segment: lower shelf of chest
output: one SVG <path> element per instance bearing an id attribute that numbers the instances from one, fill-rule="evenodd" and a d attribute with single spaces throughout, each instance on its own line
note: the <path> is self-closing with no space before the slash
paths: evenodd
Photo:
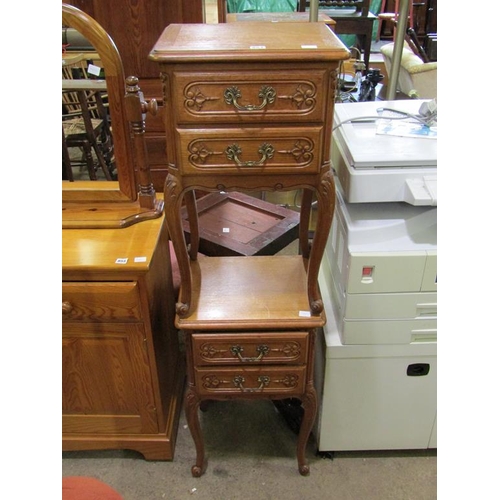
<path id="1" fill-rule="evenodd" d="M 206 257 L 201 255 L 197 261 L 191 261 L 192 283 L 193 290 L 191 314 L 184 318 L 177 317 L 176 322 L 178 328 L 192 330 L 216 330 L 221 328 L 225 330 L 246 328 L 265 329 L 279 329 L 283 328 L 306 329 L 321 327 L 325 322 L 323 315 L 315 316 L 310 313 L 307 289 L 306 261 L 300 256 L 288 256 L 275 255 L 271 256 Z"/>

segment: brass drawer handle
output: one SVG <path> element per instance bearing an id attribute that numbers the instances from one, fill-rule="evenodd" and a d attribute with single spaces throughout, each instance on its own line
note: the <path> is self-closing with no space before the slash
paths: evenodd
<path id="1" fill-rule="evenodd" d="M 269 385 L 270 381 L 270 376 L 260 375 L 257 380 L 261 385 L 257 388 L 245 388 L 243 385 L 246 379 L 242 376 L 238 376 L 234 377 L 233 382 L 236 387 L 239 387 L 242 392 L 257 392 L 262 390 L 265 386 Z"/>
<path id="2" fill-rule="evenodd" d="M 72 304 L 68 301 L 63 301 L 62 304 L 62 313 L 65 314 L 69 314 L 73 309 L 73 308 Z"/>
<path id="3" fill-rule="evenodd" d="M 261 345 L 257 346 L 256 351 L 260 354 L 256 357 L 252 358 L 246 358 L 242 357 L 241 353 L 243 352 L 243 348 L 239 345 L 231 346 L 231 352 L 238 357 L 241 362 L 255 362 L 260 361 L 263 357 L 265 355 L 269 352 L 269 347 L 266 345 Z"/>
<path id="4" fill-rule="evenodd" d="M 267 159 L 273 158 L 275 152 L 274 147 L 270 144 L 265 143 L 260 146 L 258 151 L 261 155 L 261 159 L 257 161 L 252 161 L 242 162 L 238 157 L 242 151 L 238 144 L 233 144 L 226 148 L 226 157 L 230 160 L 235 162 L 238 166 L 243 167 L 249 167 L 262 166 Z"/>
<path id="5" fill-rule="evenodd" d="M 237 109 L 243 111 L 257 111 L 262 109 L 268 104 L 272 104 L 275 100 L 276 96 L 276 92 L 274 88 L 270 86 L 263 86 L 260 90 L 258 96 L 262 101 L 260 105 L 254 105 L 250 104 L 245 106 L 241 106 L 237 101 L 241 96 L 241 91 L 237 87 L 233 86 L 234 87 L 228 87 L 224 92 L 224 97 L 226 104 L 231 104 Z"/>

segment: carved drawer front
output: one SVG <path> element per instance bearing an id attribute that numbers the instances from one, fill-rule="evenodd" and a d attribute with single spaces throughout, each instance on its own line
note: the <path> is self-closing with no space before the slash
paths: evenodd
<path id="1" fill-rule="evenodd" d="M 174 100 L 177 123 L 208 123 L 234 121 L 243 122 L 270 121 L 289 122 L 322 121 L 325 106 L 323 100 L 326 93 L 327 73 L 324 69 L 298 70 L 288 68 L 282 72 L 261 70 L 245 71 L 174 73 Z"/>
<path id="2" fill-rule="evenodd" d="M 138 285 L 134 282 L 124 283 L 105 282 L 101 283 L 74 283 L 64 282 L 62 289 L 62 321 L 137 321 L 141 319 L 141 314 Z"/>
<path id="3" fill-rule="evenodd" d="M 284 174 L 292 169 L 294 173 L 313 174 L 319 172 L 322 146 L 322 128 L 310 126 L 298 128 L 279 128 L 205 129 L 201 132 L 193 129 L 178 129 L 180 153 L 179 166 L 183 175 L 216 174 Z"/>
<path id="4" fill-rule="evenodd" d="M 207 367 L 200 367 L 195 369 L 195 385 L 199 395 L 247 395 L 268 393 L 277 394 L 301 394 L 305 389 L 306 366 L 288 366 L 278 367 L 274 366 L 260 367 L 228 367 L 215 369 Z"/>
<path id="5" fill-rule="evenodd" d="M 308 332 L 281 332 L 283 333 L 227 334 L 192 334 L 194 364 L 198 366 L 207 365 L 225 365 L 230 364 L 234 365 L 277 364 L 301 364 L 306 363 L 308 347 Z"/>

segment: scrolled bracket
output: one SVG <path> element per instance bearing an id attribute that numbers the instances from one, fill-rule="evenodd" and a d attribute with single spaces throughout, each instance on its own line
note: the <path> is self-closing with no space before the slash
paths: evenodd
<path id="1" fill-rule="evenodd" d="M 176 313 L 181 317 L 185 317 L 189 312 L 190 307 L 188 303 L 178 302 L 176 304 Z"/>

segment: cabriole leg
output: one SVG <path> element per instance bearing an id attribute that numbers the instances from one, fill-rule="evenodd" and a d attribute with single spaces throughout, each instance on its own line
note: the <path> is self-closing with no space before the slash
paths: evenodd
<path id="1" fill-rule="evenodd" d="M 199 420 L 198 412 L 200 405 L 200 401 L 196 394 L 192 389 L 188 389 L 185 398 L 185 410 L 187 422 L 190 431 L 195 444 L 196 452 L 196 463 L 193 465 L 191 470 L 193 477 L 200 477 L 205 472 L 206 466 L 203 436 Z"/>
<path id="2" fill-rule="evenodd" d="M 297 452 L 298 468 L 301 475 L 305 476 L 309 474 L 310 470 L 305 457 L 307 443 L 313 426 L 317 410 L 317 398 L 315 390 L 311 383 L 308 387 L 305 394 L 302 399 L 302 404 L 304 409 L 304 413 L 297 444 Z"/>

